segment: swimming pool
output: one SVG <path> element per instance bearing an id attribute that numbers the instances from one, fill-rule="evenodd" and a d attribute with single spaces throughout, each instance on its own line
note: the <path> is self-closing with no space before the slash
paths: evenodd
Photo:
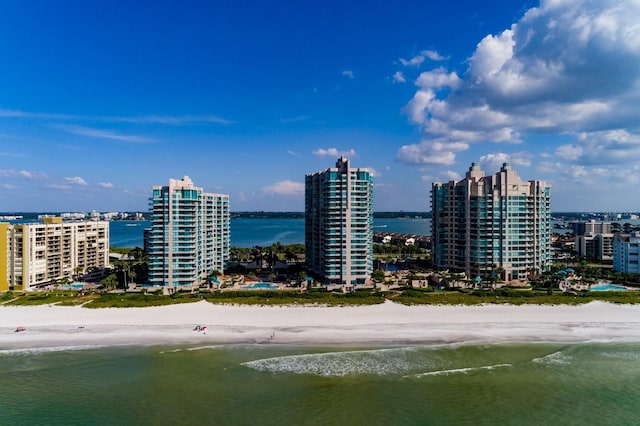
<path id="1" fill-rule="evenodd" d="M 242 288 L 247 289 L 252 289 L 273 290 L 281 288 L 279 286 L 264 282 L 257 282 L 259 283 L 255 283 L 248 285 L 242 286 Z"/>
<path id="2" fill-rule="evenodd" d="M 590 290 L 593 291 L 627 291 L 626 287 L 618 285 L 610 284 L 597 284 L 599 285 L 595 285 L 591 286 Z"/>
<path id="3" fill-rule="evenodd" d="M 84 287 L 84 283 L 76 282 L 68 284 L 63 284 L 61 287 L 62 289 L 67 290 L 82 290 Z"/>

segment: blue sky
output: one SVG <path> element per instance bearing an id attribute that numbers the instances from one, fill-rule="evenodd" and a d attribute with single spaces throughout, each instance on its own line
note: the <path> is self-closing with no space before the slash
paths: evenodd
<path id="1" fill-rule="evenodd" d="M 553 211 L 640 211 L 640 38 L 640 3 L 631 0 L 459 1 L 454 3 L 419 1 L 316 2 L 264 1 L 161 2 L 37 1 L 0 3 L 0 211 L 81 211 L 146 210 L 151 187 L 187 175 L 206 191 L 230 194 L 232 210 L 303 211 L 304 174 L 331 167 L 339 155 L 348 155 L 353 166 L 370 168 L 375 176 L 375 211 L 428 211 L 431 182 L 461 178 L 472 161 L 480 162 L 487 174 L 495 173 L 502 162 L 509 161 L 523 179 L 539 179 L 552 183 Z"/>

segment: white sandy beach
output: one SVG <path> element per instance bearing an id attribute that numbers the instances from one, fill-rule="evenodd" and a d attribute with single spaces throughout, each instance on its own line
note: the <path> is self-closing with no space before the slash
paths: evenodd
<path id="1" fill-rule="evenodd" d="M 385 344 L 418 343 L 568 341 L 640 341 L 640 305 L 620 305 L 598 302 L 578 306 L 504 305 L 460 306 L 406 306 L 390 302 L 379 305 L 356 307 L 269 307 L 216 305 L 201 301 L 194 303 L 159 307 L 94 309 L 45 305 L 21 307 L 0 306 L 0 350 L 68 346 L 103 345 L 257 343 L 274 344 Z M 207 326 L 206 332 L 193 331 L 196 325 Z M 14 332 L 19 325 L 27 329 L 23 332 Z"/>

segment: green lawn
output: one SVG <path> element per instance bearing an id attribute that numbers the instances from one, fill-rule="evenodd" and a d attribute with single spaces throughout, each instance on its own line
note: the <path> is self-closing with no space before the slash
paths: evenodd
<path id="1" fill-rule="evenodd" d="M 189 293 L 178 293 L 170 296 L 134 293 L 124 294 L 97 294 L 80 295 L 74 291 L 54 291 L 23 294 L 16 293 L 3 295 L 2 299 L 7 305 L 20 306 L 50 304 L 73 306 L 82 304 L 88 308 L 160 306 L 181 303 L 189 303 L 203 300 L 217 304 L 262 305 L 306 305 L 351 306 L 380 304 L 387 300 L 408 305 L 459 305 L 504 304 L 519 305 L 523 304 L 568 305 L 584 304 L 595 300 L 625 304 L 640 304 L 640 292 L 635 291 L 621 292 L 595 292 L 567 293 L 530 290 L 501 289 L 492 291 L 439 291 L 416 289 L 397 290 L 385 293 L 367 290 L 361 290 L 347 294 L 314 289 L 305 293 L 294 291 L 240 291 Z"/>

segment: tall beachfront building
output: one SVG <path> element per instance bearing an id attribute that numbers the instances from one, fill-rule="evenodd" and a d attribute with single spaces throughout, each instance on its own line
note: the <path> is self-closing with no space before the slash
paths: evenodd
<path id="1" fill-rule="evenodd" d="M 640 274 L 640 231 L 627 234 L 615 234 L 612 244 L 613 248 L 613 269 L 618 272 Z"/>
<path id="2" fill-rule="evenodd" d="M 345 290 L 350 290 L 354 285 L 366 283 L 370 278 L 373 268 L 373 185 L 371 173 L 366 168 L 351 168 L 347 158 L 339 158 L 335 167 L 305 175 L 305 253 L 307 269 L 321 282 L 328 285 L 336 284 L 343 285 Z"/>
<path id="3" fill-rule="evenodd" d="M 526 279 L 529 273 L 548 270 L 551 262 L 550 243 L 550 185 L 538 180 L 522 181 L 509 164 L 505 163 L 496 175 L 486 176 L 478 164 L 473 163 L 463 179 L 459 182 L 433 183 L 431 199 L 432 205 L 432 251 L 434 267 L 455 272 L 465 272 L 469 277 L 498 278 L 508 281 Z"/>
<path id="4" fill-rule="evenodd" d="M 0 223 L 0 291 L 11 290 L 29 290 L 40 285 L 50 284 L 65 278 L 69 279 L 94 269 L 109 267 L 109 221 L 81 221 L 65 222 L 59 217 L 44 218 L 43 223 L 28 223 L 20 224 Z"/>
<path id="5" fill-rule="evenodd" d="M 148 234 L 149 278 L 150 284 L 160 285 L 170 289 L 178 287 L 189 287 L 198 285 L 213 271 L 223 272 L 229 258 L 230 244 L 230 228 L 229 195 L 205 193 L 202 188 L 194 186 L 189 176 L 179 179 L 169 179 L 169 186 L 153 186 L 150 200 L 151 220 L 152 224 Z"/>

